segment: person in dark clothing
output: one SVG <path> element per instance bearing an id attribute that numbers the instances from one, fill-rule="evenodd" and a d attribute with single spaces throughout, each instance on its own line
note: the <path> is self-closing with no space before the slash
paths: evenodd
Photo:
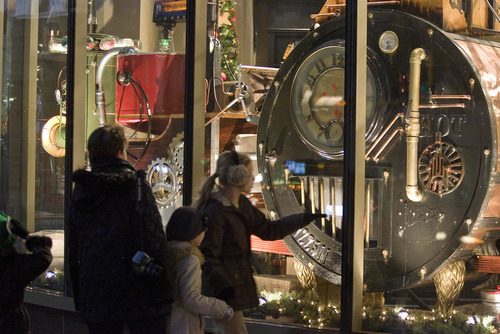
<path id="1" fill-rule="evenodd" d="M 217 162 L 217 168 L 214 174 L 206 179 L 202 186 L 200 197 L 194 205 L 208 217 L 208 229 L 200 248 L 205 259 L 202 269 L 202 294 L 225 300 L 235 311 L 232 320 L 215 320 L 220 333 L 247 333 L 246 327 L 243 316 L 243 310 L 258 306 L 258 297 L 251 261 L 251 253 L 250 236 L 255 235 L 264 240 L 275 240 L 280 239 L 307 225 L 314 220 L 326 216 L 322 214 L 301 213 L 284 217 L 276 221 L 269 220 L 259 209 L 255 208 L 243 194 L 250 193 L 254 181 L 253 170 L 250 158 L 246 155 L 233 151 L 226 151 L 221 154 Z M 214 184 L 218 178 L 218 185 Z"/>
<path id="2" fill-rule="evenodd" d="M 169 260 L 167 256 L 167 241 L 163 231 L 162 220 L 151 189 L 145 179 L 145 173 L 134 169 L 127 161 L 126 147 L 128 143 L 122 127 L 118 125 L 106 125 L 95 130 L 88 139 L 88 148 L 91 171 L 82 169 L 75 172 L 72 179 L 75 184 L 70 207 L 69 240 L 69 261 L 75 306 L 81 313 L 82 321 L 87 324 L 90 334 L 102 333 L 104 334 L 123 333 L 125 324 L 131 333 L 165 334 L 167 317 L 170 312 L 173 301 L 172 277 L 166 266 Z"/>
<path id="3" fill-rule="evenodd" d="M 29 235 L 24 229 L 24 235 L 14 232 L 11 218 L 0 211 L 0 326 L 0 333 L 19 334 L 27 334 L 31 333 L 29 316 L 24 303 L 24 291 L 27 285 L 46 270 L 52 261 L 52 252 L 51 254 L 52 241 L 49 237 L 43 236 Z M 13 245 L 15 241 L 18 237 L 26 238 L 25 247 L 31 254 L 25 254 L 19 253 Z"/>

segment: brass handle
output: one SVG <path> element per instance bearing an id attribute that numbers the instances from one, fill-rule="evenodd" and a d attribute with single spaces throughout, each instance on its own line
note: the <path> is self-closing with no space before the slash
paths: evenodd
<path id="1" fill-rule="evenodd" d="M 420 130 L 419 115 L 419 99 L 421 62 L 426 56 L 425 51 L 421 48 L 415 48 L 410 55 L 410 71 L 409 94 L 410 115 L 406 125 L 407 157 L 406 186 L 406 192 L 407 196 L 411 201 L 418 202 L 422 201 L 422 193 L 418 187 L 418 139 Z"/>

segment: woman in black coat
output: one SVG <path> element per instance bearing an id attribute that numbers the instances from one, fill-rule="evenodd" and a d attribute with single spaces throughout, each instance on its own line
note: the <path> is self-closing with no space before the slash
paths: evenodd
<path id="1" fill-rule="evenodd" d="M 226 151 L 221 154 L 218 160 L 216 173 L 209 177 L 203 184 L 199 199 L 194 205 L 208 217 L 208 229 L 200 248 L 206 260 L 203 266 L 203 294 L 225 300 L 235 311 L 233 318 L 229 320 L 216 320 L 216 324 L 222 333 L 247 333 L 242 310 L 258 306 L 258 297 L 251 262 L 251 254 L 250 235 L 255 235 L 264 240 L 275 240 L 280 239 L 307 225 L 315 219 L 325 216 L 306 213 L 291 215 L 276 221 L 272 221 L 266 218 L 262 212 L 253 206 L 243 193 L 250 193 L 254 181 L 253 170 L 250 158 L 246 155 L 232 151 Z M 218 178 L 218 184 L 215 188 L 215 183 Z"/>
<path id="2" fill-rule="evenodd" d="M 77 170 L 73 175 L 74 187 L 70 209 L 69 238 L 69 259 L 75 306 L 81 313 L 82 321 L 88 325 L 90 333 L 123 333 L 125 324 L 131 333 L 165 333 L 165 325 L 173 300 L 172 280 L 167 265 L 167 241 L 163 230 L 162 221 L 151 189 L 145 180 L 145 173 L 134 169 L 126 160 L 127 141 L 122 128 L 116 125 L 107 125 L 94 131 L 88 139 L 89 158 L 92 170 Z M 137 251 L 142 251 L 154 259 L 154 264 L 166 269 L 156 275 L 152 272 L 135 270 L 141 266 L 134 266 L 132 260 Z"/>

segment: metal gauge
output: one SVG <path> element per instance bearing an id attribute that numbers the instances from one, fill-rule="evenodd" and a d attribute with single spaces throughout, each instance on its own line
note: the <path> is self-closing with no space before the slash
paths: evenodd
<path id="1" fill-rule="evenodd" d="M 332 156 L 342 153 L 343 149 L 344 100 L 345 50 L 344 46 L 333 46 L 329 45 L 318 49 L 310 54 L 301 64 L 294 78 L 291 95 L 293 118 L 299 133 L 305 142 L 318 152 Z M 366 88 L 367 93 L 366 110 L 367 125 L 374 118 L 377 93 L 374 75 L 368 66 Z"/>
<path id="2" fill-rule="evenodd" d="M 396 51 L 399 45 L 399 40 L 397 34 L 394 32 L 389 30 L 384 32 L 380 35 L 379 42 L 379 47 L 381 51 L 385 53 L 390 54 Z"/>

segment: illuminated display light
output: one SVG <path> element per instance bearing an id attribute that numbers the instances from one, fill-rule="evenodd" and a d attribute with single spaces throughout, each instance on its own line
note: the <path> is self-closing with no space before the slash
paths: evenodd
<path id="1" fill-rule="evenodd" d="M 463 313 L 458 310 L 452 310 L 447 313 L 440 313 L 434 310 L 432 312 L 415 310 L 411 311 L 400 307 L 375 308 L 369 307 L 363 307 L 363 331 L 375 332 L 428 333 L 497 333 L 499 324 L 492 315 L 472 315 Z M 340 324 L 340 307 L 330 304 L 324 304 L 306 299 L 303 292 L 293 291 L 285 293 L 261 291 L 260 299 L 266 301 L 250 311 L 251 314 L 258 314 L 276 319 L 283 317 L 290 319 L 294 323 L 317 328 L 338 328 Z"/>
<path id="2" fill-rule="evenodd" d="M 165 12 L 185 11 L 187 7 L 187 1 L 171 1 L 162 4 L 162 11 Z"/>

